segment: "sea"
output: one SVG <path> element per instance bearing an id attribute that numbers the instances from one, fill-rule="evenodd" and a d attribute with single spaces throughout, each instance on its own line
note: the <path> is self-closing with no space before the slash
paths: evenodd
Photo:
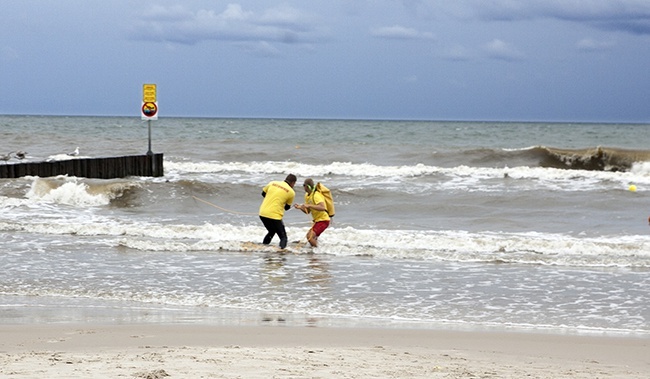
<path id="1" fill-rule="evenodd" d="M 487 330 L 650 337 L 650 124 L 292 119 L 196 118 L 162 117 L 154 121 L 128 117 L 0 116 L 0 153 L 26 151 L 25 159 L 12 158 L 2 164 L 163 153 L 165 176 L 95 179 L 71 176 L 0 179 L 0 324 L 85 323 L 198 323 L 216 325 L 256 325 L 382 327 L 459 330 Z M 277 251 L 278 237 L 268 246 L 259 245 L 266 232 L 257 214 L 264 185 L 293 173 L 300 184 L 308 177 L 327 186 L 333 193 L 337 213 L 314 249 L 304 242 L 311 218 L 296 209 L 286 211 L 284 219 L 290 242 L 288 251 Z M 297 184 L 295 203 L 303 202 L 303 187 Z M 68 155 L 78 147 L 79 155 Z"/>

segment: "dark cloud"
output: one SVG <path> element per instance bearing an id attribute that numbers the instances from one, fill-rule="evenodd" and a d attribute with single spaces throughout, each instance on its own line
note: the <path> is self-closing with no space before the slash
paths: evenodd
<path id="1" fill-rule="evenodd" d="M 627 32 L 632 34 L 643 35 L 650 35 L 650 17 L 649 19 L 635 20 L 615 20 L 600 22 L 595 22 L 594 26 L 601 29 L 613 31 L 622 31 Z"/>
<path id="2" fill-rule="evenodd" d="M 555 0 L 532 0 L 517 2 L 506 0 L 493 0 L 477 2 L 467 1 L 465 5 L 470 9 L 480 18 L 486 20 L 510 21 L 549 18 L 573 22 L 583 23 L 596 28 L 638 34 L 650 34 L 650 1 L 644 0 L 605 0 L 583 1 Z"/>

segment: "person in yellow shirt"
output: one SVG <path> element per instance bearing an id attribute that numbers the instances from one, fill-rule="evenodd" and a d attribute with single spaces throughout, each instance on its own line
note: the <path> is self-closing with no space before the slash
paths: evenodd
<path id="1" fill-rule="evenodd" d="M 261 220 L 268 232 L 263 239 L 263 244 L 268 245 L 276 234 L 280 237 L 280 249 L 286 248 L 288 240 L 284 224 L 282 220 L 285 211 L 290 209 L 295 197 L 295 193 L 293 188 L 297 180 L 295 175 L 289 174 L 284 181 L 271 181 L 262 189 L 262 195 L 264 198 L 259 210 L 259 216 Z"/>
<path id="2" fill-rule="evenodd" d="M 304 204 L 294 204 L 294 207 L 302 211 L 307 214 L 311 214 L 312 218 L 313 224 L 307 234 L 306 238 L 312 247 L 317 247 L 318 242 L 318 238 L 330 224 L 330 220 L 325 203 L 325 198 L 316 188 L 312 179 L 310 177 L 304 181 L 303 187 L 305 191 L 305 200 Z"/>

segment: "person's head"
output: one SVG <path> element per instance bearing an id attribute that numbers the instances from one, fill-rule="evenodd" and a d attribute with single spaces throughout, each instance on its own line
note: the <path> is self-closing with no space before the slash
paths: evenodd
<path id="1" fill-rule="evenodd" d="M 306 178 L 303 184 L 303 187 L 307 193 L 311 193 L 315 189 L 313 180 L 310 178 Z"/>
<path id="2" fill-rule="evenodd" d="M 285 182 L 288 184 L 293 188 L 296 182 L 297 182 L 297 178 L 294 174 L 290 174 L 286 177 Z"/>

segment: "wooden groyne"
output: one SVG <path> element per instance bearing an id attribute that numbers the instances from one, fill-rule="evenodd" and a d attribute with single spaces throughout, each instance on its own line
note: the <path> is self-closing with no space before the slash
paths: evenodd
<path id="1" fill-rule="evenodd" d="M 54 161 L 33 162 L 10 164 L 0 164 L 0 178 L 17 178 L 27 176 L 49 177 L 63 175 L 79 177 L 103 179 L 123 178 L 130 176 L 142 176 L 159 177 L 163 176 L 163 153 L 155 154 L 129 156 L 97 158 L 83 158 Z"/>

